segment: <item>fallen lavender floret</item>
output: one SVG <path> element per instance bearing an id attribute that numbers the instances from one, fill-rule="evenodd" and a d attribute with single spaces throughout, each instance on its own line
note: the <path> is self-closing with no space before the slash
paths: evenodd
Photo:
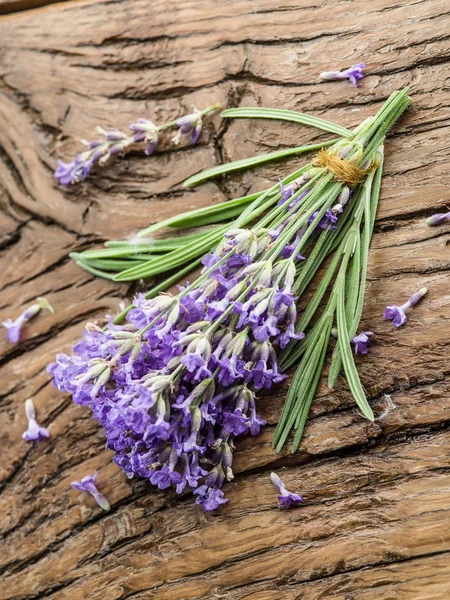
<path id="1" fill-rule="evenodd" d="M 448 221 L 450 221 L 450 212 L 446 213 L 438 213 L 433 215 L 426 219 L 425 223 L 431 226 L 437 226 L 442 224 Z"/>
<path id="2" fill-rule="evenodd" d="M 288 491 L 285 486 L 283 482 L 280 478 L 276 473 L 272 472 L 270 476 L 271 481 L 278 491 L 278 508 L 283 509 L 287 509 L 291 508 L 292 504 L 295 504 L 303 502 L 303 498 L 301 495 L 294 493 Z"/>
<path id="3" fill-rule="evenodd" d="M 55 179 L 62 185 L 76 184 L 87 178 L 93 166 L 97 164 L 101 166 L 110 160 L 112 156 L 124 155 L 127 150 L 141 143 L 145 143 L 145 153 L 148 157 L 155 152 L 158 146 L 160 132 L 164 130 L 175 126 L 179 127 L 179 132 L 173 142 L 178 143 L 182 134 L 191 132 L 191 143 L 195 144 L 200 136 L 202 125 L 202 117 L 207 114 L 216 110 L 221 105 L 217 104 L 200 111 L 196 110 L 191 114 L 159 126 L 155 125 L 151 120 L 140 118 L 128 127 L 133 131 L 133 135 L 128 135 L 118 130 L 106 131 L 100 127 L 95 130 L 104 138 L 91 141 L 82 140 L 87 147 L 85 151 L 81 153 L 72 161 L 68 163 L 58 160 L 57 167 L 54 174 Z"/>
<path id="4" fill-rule="evenodd" d="M 341 71 L 335 70 L 337 71 L 322 72 L 319 77 L 326 80 L 340 80 L 349 79 L 355 88 L 357 86 L 357 82 L 364 77 L 363 71 L 366 67 L 365 63 L 359 63 L 352 66 L 348 69 Z"/>
<path id="5" fill-rule="evenodd" d="M 47 300 L 44 298 L 37 298 L 37 302 L 29 307 L 17 318 L 14 321 L 10 318 L 6 319 L 2 324 L 7 330 L 7 337 L 10 342 L 14 344 L 19 341 L 22 327 L 35 316 L 44 308 L 48 310 L 53 314 L 54 310 Z"/>
<path id="6" fill-rule="evenodd" d="M 354 345 L 355 354 L 361 354 L 365 355 L 367 354 L 372 343 L 369 337 L 370 336 L 374 335 L 374 333 L 370 331 L 366 331 L 359 334 L 353 337 L 351 341 Z"/>
<path id="7" fill-rule="evenodd" d="M 50 434 L 47 429 L 37 424 L 36 413 L 34 405 L 32 399 L 27 399 L 25 402 L 25 411 L 28 421 L 28 427 L 26 431 L 22 434 L 23 439 L 27 441 L 41 441 L 50 437 Z"/>
<path id="8" fill-rule="evenodd" d="M 82 491 L 90 493 L 94 498 L 99 506 L 105 511 L 109 511 L 111 507 L 109 502 L 105 496 L 99 492 L 97 488 L 95 483 L 99 472 L 96 472 L 92 475 L 86 476 L 80 481 L 75 481 L 71 482 L 71 486 L 78 491 Z"/>
<path id="9" fill-rule="evenodd" d="M 384 318 L 391 321 L 395 327 L 400 327 L 407 321 L 406 312 L 408 310 L 413 306 L 418 303 L 421 298 L 427 293 L 427 288 L 423 287 L 417 292 L 411 295 L 408 301 L 404 304 L 400 306 L 394 305 L 388 305 L 384 312 Z"/>

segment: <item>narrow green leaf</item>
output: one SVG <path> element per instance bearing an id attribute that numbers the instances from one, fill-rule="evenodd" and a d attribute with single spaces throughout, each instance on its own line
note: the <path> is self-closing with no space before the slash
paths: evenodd
<path id="1" fill-rule="evenodd" d="M 155 275 L 171 270 L 189 261 L 201 256 L 215 246 L 222 239 L 224 232 L 228 229 L 228 225 L 223 227 L 216 229 L 213 233 L 206 237 L 200 242 L 196 241 L 189 244 L 181 251 L 175 250 L 160 258 L 149 261 L 138 267 L 131 268 L 116 275 L 114 281 L 131 281 L 149 277 Z"/>
<path id="2" fill-rule="evenodd" d="M 156 223 L 142 230 L 138 233 L 138 237 L 145 237 L 152 233 L 165 227 L 178 228 L 196 227 L 198 226 L 215 223 L 230 218 L 230 212 L 233 216 L 238 215 L 264 192 L 259 192 L 254 194 L 195 210 L 186 212 Z"/>
<path id="3" fill-rule="evenodd" d="M 332 140 L 316 144 L 292 148 L 260 155 L 228 163 L 203 171 L 188 178 L 183 183 L 184 187 L 190 187 L 195 186 L 205 181 L 221 175 L 240 170 L 252 168 L 266 163 L 312 151 L 315 151 L 327 146 L 331 145 L 338 141 L 337 139 Z"/>
<path id="4" fill-rule="evenodd" d="M 86 259 L 82 255 L 76 260 L 95 269 L 110 272 L 119 272 L 129 268 L 136 267 L 142 265 L 146 261 L 138 260 L 131 260 L 109 259 Z"/>
<path id="5" fill-rule="evenodd" d="M 89 250 L 79 253 L 70 253 L 69 256 L 75 259 L 80 257 L 84 260 L 90 260 L 99 259 L 103 260 L 108 259 L 130 258 L 130 259 L 134 258 L 137 253 L 142 254 L 146 252 L 146 247 L 136 246 L 133 248 L 130 247 L 126 248 L 102 248 L 94 250 Z M 158 257 L 155 255 L 147 254 L 147 260 Z"/>
<path id="6" fill-rule="evenodd" d="M 94 268 L 88 265 L 81 261 L 77 261 L 76 264 L 85 270 L 99 277 L 104 278 L 109 280 L 113 280 L 114 276 L 110 273 Z"/>
<path id="7" fill-rule="evenodd" d="M 368 420 L 374 422 L 374 416 L 371 408 L 367 400 L 360 381 L 359 375 L 356 368 L 351 347 L 345 312 L 345 289 L 342 281 L 338 286 L 337 297 L 337 320 L 338 338 L 340 341 L 340 347 L 345 374 L 352 394 L 362 413 Z"/>
<path id="8" fill-rule="evenodd" d="M 357 333 L 363 310 L 368 263 L 370 242 L 375 221 L 379 198 L 383 163 L 383 155 L 381 152 L 381 157 L 380 164 L 375 173 L 369 176 L 362 189 L 360 202 L 364 202 L 364 228 L 362 237 L 360 262 L 361 268 L 358 296 L 351 321 L 347 315 L 347 319 L 350 324 L 349 331 L 350 340 Z M 339 339 L 334 350 L 329 371 L 328 382 L 328 388 L 333 388 L 339 375 L 342 365 L 342 359 L 340 349 Z"/>
<path id="9" fill-rule="evenodd" d="M 257 118 L 283 120 L 297 123 L 313 127 L 345 137 L 349 137 L 353 135 L 352 131 L 323 119 L 298 112 L 290 110 L 255 107 L 242 107 L 238 108 L 233 108 L 225 110 L 220 115 L 225 118 Z"/>
<path id="10" fill-rule="evenodd" d="M 315 365 L 315 371 L 308 388 L 304 394 L 303 406 L 301 411 L 299 411 L 295 425 L 296 432 L 293 441 L 291 449 L 291 453 L 295 453 L 300 445 L 303 435 L 304 429 L 310 410 L 311 405 L 314 398 L 323 368 L 330 335 L 331 325 L 325 333 L 324 338 L 320 340 L 322 350 L 320 356 Z"/>
<path id="11" fill-rule="evenodd" d="M 300 389 L 303 379 L 308 375 L 305 371 L 305 366 L 317 350 L 318 341 L 322 332 L 324 319 L 322 318 L 309 332 L 304 340 L 307 349 L 300 363 L 288 392 L 276 430 L 274 434 L 273 447 L 282 447 L 289 433 L 294 421 L 292 421 L 290 426 L 287 425 L 291 416 L 293 408 L 298 399 Z M 279 443 L 280 439 L 284 440 L 281 446 Z"/>

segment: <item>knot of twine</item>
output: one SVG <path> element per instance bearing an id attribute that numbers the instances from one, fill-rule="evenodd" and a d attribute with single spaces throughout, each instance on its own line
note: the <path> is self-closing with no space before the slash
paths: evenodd
<path id="1" fill-rule="evenodd" d="M 345 184 L 351 188 L 355 187 L 364 180 L 368 173 L 375 169 L 379 164 L 375 161 L 366 169 L 362 169 L 356 166 L 353 162 L 343 159 L 326 149 L 319 150 L 319 152 L 313 162 L 314 166 L 327 168 L 331 172 L 333 173 L 336 180 Z"/>

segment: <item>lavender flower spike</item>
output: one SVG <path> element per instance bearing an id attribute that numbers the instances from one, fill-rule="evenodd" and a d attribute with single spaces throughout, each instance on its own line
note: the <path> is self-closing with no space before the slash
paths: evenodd
<path id="1" fill-rule="evenodd" d="M 355 88 L 357 86 L 357 82 L 364 77 L 363 71 L 366 67 L 365 63 L 359 63 L 352 66 L 348 69 L 341 71 L 336 71 L 324 72 L 320 74 L 320 78 L 327 80 L 338 80 L 349 79 Z"/>
<path id="2" fill-rule="evenodd" d="M 303 502 L 303 497 L 295 493 L 292 493 L 287 490 L 283 482 L 276 473 L 272 472 L 270 476 L 271 481 L 278 491 L 278 508 L 283 509 L 289 509 L 292 504 Z"/>
<path id="3" fill-rule="evenodd" d="M 353 337 L 351 341 L 354 345 L 355 349 L 355 354 L 359 353 L 365 355 L 367 354 L 372 343 L 368 336 L 375 335 L 370 331 L 366 331 L 359 334 Z"/>
<path id="4" fill-rule="evenodd" d="M 421 298 L 427 293 L 427 288 L 423 287 L 417 292 L 411 295 L 408 301 L 404 304 L 400 306 L 394 305 L 388 305 L 384 312 L 384 318 L 391 321 L 395 327 L 399 327 L 407 321 L 406 312 L 408 310 L 413 306 L 418 303 Z"/>
<path id="5" fill-rule="evenodd" d="M 109 511 L 111 507 L 109 502 L 104 495 L 99 492 L 95 484 L 98 475 L 98 471 L 93 474 L 85 477 L 79 481 L 75 481 L 71 482 L 71 486 L 79 491 L 85 491 L 91 494 L 94 498 L 99 506 L 105 511 Z"/>
<path id="6" fill-rule="evenodd" d="M 22 434 L 23 439 L 27 441 L 41 441 L 50 437 L 50 434 L 46 428 L 39 426 L 36 420 L 36 413 L 34 405 L 32 399 L 27 399 L 25 402 L 25 411 L 28 421 L 28 427 L 26 431 Z"/>
<path id="7" fill-rule="evenodd" d="M 18 342 L 20 338 L 21 330 L 24 324 L 38 314 L 42 308 L 49 310 L 53 315 L 54 310 L 47 300 L 44 298 L 37 298 L 37 302 L 29 307 L 16 319 L 14 321 L 10 318 L 6 319 L 2 324 L 7 330 L 7 337 L 10 342 L 14 344 Z"/>
<path id="8" fill-rule="evenodd" d="M 450 212 L 446 213 L 438 213 L 433 215 L 426 219 L 425 223 L 428 225 L 433 226 L 437 226 L 442 224 L 448 221 L 450 221 Z"/>

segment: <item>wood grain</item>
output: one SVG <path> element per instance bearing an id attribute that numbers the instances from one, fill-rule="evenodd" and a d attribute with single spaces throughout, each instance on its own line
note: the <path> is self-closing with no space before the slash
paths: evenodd
<path id="1" fill-rule="evenodd" d="M 231 0 L 224 2 L 181 0 L 78 0 L 27 10 L 43 2 L 1 1 L 0 38 L 0 278 L 2 319 L 17 314 L 37 296 L 47 296 L 57 314 L 42 313 L 30 324 L 20 345 L 12 346 L 0 336 L 0 436 L 3 448 L 0 469 L 0 599 L 109 600 L 185 600 L 222 598 L 229 600 L 447 600 L 450 596 L 450 346 L 449 227 L 426 227 L 424 219 L 450 204 L 450 105 L 448 98 L 450 75 L 450 10 L 441 0 L 419 0 L 407 4 L 386 0 L 315 3 L 310 0 Z M 377 332 L 373 351 L 357 364 L 377 418 L 372 425 L 360 417 L 342 380 L 332 392 L 322 382 L 299 453 L 275 455 L 270 441 L 287 388 L 259 399 L 259 407 L 268 424 L 258 438 L 239 442 L 236 454 L 236 479 L 225 489 L 230 503 L 215 514 L 202 514 L 188 493 L 180 498 L 153 489 L 144 481 L 128 481 L 105 450 L 102 432 L 85 410 L 52 388 L 45 367 L 59 350 L 68 350 L 81 333 L 84 322 L 117 312 L 137 288 L 99 280 L 78 269 L 67 257 L 68 252 L 129 234 L 164 217 L 260 189 L 295 167 L 292 160 L 212 182 L 193 190 L 183 191 L 182 180 L 201 168 L 322 138 L 320 133 L 285 123 L 209 119 L 198 147 L 174 149 L 167 145 L 150 160 L 135 152 L 99 170 L 87 182 L 64 190 L 51 177 L 57 158 L 68 160 L 80 150 L 80 138 L 89 138 L 98 124 L 123 128 L 141 115 L 163 122 L 183 111 L 221 101 L 226 106 L 259 105 L 302 110 L 351 127 L 373 114 L 393 89 L 409 85 L 414 104 L 386 142 L 386 168 L 370 261 L 367 298 L 362 327 Z M 381 318 L 385 304 L 402 300 L 424 284 L 430 294 L 410 314 L 407 325 L 399 332 Z M 23 402 L 33 396 L 41 422 L 50 429 L 51 439 L 35 446 L 20 438 L 26 426 Z M 363 61 L 368 64 L 368 75 L 355 90 L 348 82 L 328 83 L 318 79 L 319 72 Z M 99 486 L 112 503 L 112 511 L 105 515 L 92 499 L 70 488 L 70 482 L 98 469 Z M 268 475 L 275 468 L 290 488 L 303 494 L 306 502 L 298 509 L 280 512 Z"/>

